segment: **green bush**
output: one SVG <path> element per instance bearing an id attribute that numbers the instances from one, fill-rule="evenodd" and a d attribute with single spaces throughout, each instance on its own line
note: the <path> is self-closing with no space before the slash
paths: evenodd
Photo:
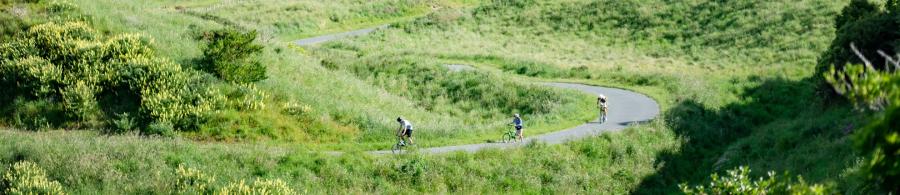
<path id="1" fill-rule="evenodd" d="M 31 27 L 23 37 L 14 41 L 0 44 L 0 83 L 11 83 L 12 93 L 2 95 L 16 98 L 54 100 L 50 102 L 61 105 L 67 117 L 86 127 L 98 127 L 109 123 L 114 113 L 128 112 L 135 113 L 140 124 L 148 124 L 154 121 L 176 125 L 195 118 L 212 108 L 203 97 L 205 88 L 194 75 L 181 69 L 181 66 L 167 59 L 156 57 L 150 45 L 152 40 L 138 35 L 126 34 L 105 37 L 82 22 L 71 22 L 63 24 L 48 23 Z M 131 110 L 122 110 L 111 113 L 106 109 L 117 105 L 105 105 L 107 99 L 116 99 L 114 103 L 129 102 L 136 106 Z"/>
<path id="2" fill-rule="evenodd" d="M 205 174 L 198 170 L 191 168 L 187 168 L 180 164 L 175 171 L 175 182 L 174 187 L 176 191 L 180 194 L 210 194 L 213 189 L 212 183 L 213 185 L 215 178 Z"/>
<path id="3" fill-rule="evenodd" d="M 259 60 L 259 55 L 262 51 L 263 47 L 254 42 L 257 36 L 256 30 L 247 33 L 243 33 L 233 29 L 223 29 L 203 33 L 200 39 L 206 42 L 206 46 L 203 50 L 204 55 L 201 61 L 201 69 L 213 74 L 222 79 L 230 82 L 245 83 L 250 83 L 266 79 L 266 67 Z"/>
<path id="4" fill-rule="evenodd" d="M 112 121 L 113 125 L 112 133 L 120 133 L 127 132 L 133 130 L 137 127 L 137 125 L 133 117 L 131 117 L 129 113 L 118 113 L 114 115 L 116 115 L 116 119 Z"/>
<path id="5" fill-rule="evenodd" d="M 853 0 L 848 6 L 843 9 L 839 16 L 835 18 L 836 36 L 828 49 L 820 59 L 817 70 L 821 73 L 829 70 L 829 67 L 835 66 L 840 70 L 844 65 L 849 63 L 856 64 L 861 64 L 862 60 L 858 58 L 850 48 L 851 43 L 855 44 L 863 55 L 868 56 L 877 69 L 886 69 L 884 58 L 878 57 L 877 51 L 881 50 L 889 54 L 899 52 L 900 32 L 900 10 L 896 0 L 888 0 L 886 7 L 867 0 Z"/>
<path id="6" fill-rule="evenodd" d="M 883 189 L 900 193 L 900 161 L 897 154 L 900 150 L 900 71 L 881 71 L 861 65 L 845 65 L 842 71 L 837 71 L 831 66 L 829 71 L 823 75 L 838 93 L 843 95 L 859 106 L 878 112 L 881 117 L 855 133 L 856 146 L 866 155 L 868 161 L 864 166 L 864 173 L 873 181 L 877 182 Z"/>
<path id="7" fill-rule="evenodd" d="M 720 194 L 741 195 L 772 194 L 830 194 L 828 188 L 821 185 L 811 185 L 807 183 L 800 177 L 795 181 L 790 176 L 784 175 L 779 176 L 772 172 L 768 172 L 767 177 L 761 177 L 755 180 L 750 176 L 751 170 L 746 167 L 739 167 L 739 168 L 727 171 L 727 175 L 723 177 L 716 174 L 711 175 L 711 182 L 707 185 L 702 185 L 691 187 L 684 184 L 678 185 L 685 194 L 694 195 Z"/>
<path id="8" fill-rule="evenodd" d="M 5 172 L 0 179 L 0 194 L 5 194 L 16 195 L 23 194 L 58 195 L 65 194 L 63 190 L 62 186 L 59 182 L 48 179 L 45 171 L 34 163 L 26 161 L 16 163 Z"/>
<path id="9" fill-rule="evenodd" d="M 42 130 L 54 127 L 60 124 L 65 118 L 62 111 L 62 107 L 47 100 L 26 101 L 22 99 L 17 99 L 12 105 L 13 109 L 12 116 L 12 124 L 16 127 L 28 130 Z"/>
<path id="10" fill-rule="evenodd" d="M 865 172 L 870 179 L 879 183 L 881 188 L 895 193 L 900 192 L 900 154 L 900 121 L 900 105 L 889 109 L 886 113 L 877 120 L 861 130 L 855 136 L 855 141 L 857 148 L 861 149 L 868 156 L 868 160 L 864 167 Z"/>

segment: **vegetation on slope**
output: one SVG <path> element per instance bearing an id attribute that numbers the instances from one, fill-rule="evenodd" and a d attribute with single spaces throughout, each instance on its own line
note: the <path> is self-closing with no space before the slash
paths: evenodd
<path id="1" fill-rule="evenodd" d="M 345 132 L 330 126 L 305 143 L 376 139 L 386 132 L 355 129 L 389 129 L 394 115 L 412 116 L 434 129 L 481 116 L 499 116 L 520 106 L 454 100 L 452 91 L 434 90 L 443 99 L 412 92 L 443 86 L 443 81 L 397 89 L 388 87 L 395 83 L 420 83 L 424 80 L 451 81 L 473 77 L 503 77 L 483 86 L 521 87 L 509 73 L 630 88 L 650 94 L 665 106 L 662 118 L 646 125 L 562 145 L 532 144 L 524 148 L 471 154 L 376 156 L 353 153 L 336 157 L 306 152 L 305 146 L 226 144 L 203 144 L 174 139 L 151 139 L 126 136 L 108 138 L 86 132 L 64 133 L 58 132 L 36 133 L 2 131 L 0 162 L 32 161 L 48 170 L 49 177 L 62 183 L 67 191 L 116 193 L 173 192 L 170 182 L 182 165 L 215 177 L 216 189 L 242 179 L 279 177 L 299 192 L 321 193 L 402 192 L 494 192 L 498 191 L 545 193 L 680 193 L 678 186 L 695 186 L 708 183 L 711 174 L 746 166 L 756 171 L 739 177 L 756 178 L 767 172 L 790 173 L 782 178 L 801 177 L 812 186 L 848 193 L 870 193 L 858 154 L 852 150 L 850 136 L 870 118 L 845 103 L 824 98 L 817 90 L 819 76 L 814 69 L 834 36 L 834 17 L 847 1 L 795 1 L 754 3 L 706 1 L 575 1 L 557 2 L 521 0 L 495 1 L 475 9 L 447 9 L 369 36 L 301 50 L 305 56 L 296 57 L 292 51 L 270 41 L 272 48 L 263 50 L 264 62 L 272 64 L 269 79 L 260 83 L 260 88 L 273 93 L 271 99 L 308 105 L 293 106 L 288 113 L 301 113 L 351 127 Z M 207 21 L 168 12 L 151 12 L 147 15 L 179 22 L 116 25 L 113 21 L 126 19 L 107 4 L 83 3 L 94 7 L 91 16 L 100 18 L 100 28 L 127 31 L 141 25 L 156 25 L 147 32 L 168 40 L 179 40 L 166 33 L 182 32 L 177 24 L 209 25 Z M 178 49 L 184 42 L 177 41 L 157 46 L 174 59 L 184 61 L 198 57 L 197 49 Z M 445 73 L 441 63 L 468 63 L 488 73 Z M 496 110 L 477 110 L 474 105 L 496 106 Z M 277 116 L 263 108 L 259 116 Z M 252 115 L 235 109 L 231 115 Z M 547 90 L 524 86 L 530 92 Z M 152 6 L 166 7 L 165 3 L 151 2 Z M 885 129 L 882 124 L 868 129 Z M 126 187 L 115 187 L 122 183 L 133 184 Z"/>

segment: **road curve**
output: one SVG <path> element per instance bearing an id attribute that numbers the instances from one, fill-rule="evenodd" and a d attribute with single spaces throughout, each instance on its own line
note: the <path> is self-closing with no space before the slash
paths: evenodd
<path id="1" fill-rule="evenodd" d="M 649 121 L 655 118 L 660 112 L 658 104 L 652 99 L 642 94 L 621 89 L 601 87 L 569 83 L 544 83 L 544 85 L 560 88 L 577 90 L 586 93 L 597 95 L 603 94 L 609 99 L 609 114 L 606 122 L 602 124 L 594 121 L 564 130 L 533 136 L 528 136 L 526 128 L 525 134 L 526 136 L 525 142 L 538 141 L 550 144 L 558 144 L 587 137 L 592 136 L 605 132 L 617 131 L 625 128 L 630 125 Z M 419 152 L 430 153 L 443 153 L 459 151 L 473 152 L 487 148 L 506 148 L 523 146 L 525 144 L 499 143 L 482 143 L 478 144 L 459 145 L 427 148 L 418 149 Z M 392 153 L 388 150 L 381 151 L 372 151 L 369 153 L 378 154 Z"/>
<path id="2" fill-rule="evenodd" d="M 566 83 L 543 83 L 544 85 L 553 87 L 576 90 L 594 95 L 606 95 L 609 101 L 609 114 L 606 122 L 601 124 L 595 121 L 587 123 L 571 128 L 559 131 L 533 136 L 528 136 L 528 132 L 525 128 L 526 142 L 538 141 L 550 144 L 558 144 L 587 137 L 596 135 L 600 133 L 620 130 L 634 124 L 650 121 L 660 114 L 660 107 L 654 100 L 642 94 L 622 89 L 592 86 L 582 84 Z M 482 143 L 478 144 L 459 145 L 427 148 L 418 149 L 419 152 L 430 153 L 443 153 L 459 151 L 472 152 L 488 148 L 503 148 L 520 147 L 524 144 L 498 143 Z M 306 46 L 343 38 L 364 35 L 379 29 L 386 28 L 386 25 L 376 27 L 303 39 L 294 41 L 296 45 Z M 369 151 L 374 154 L 389 154 L 391 150 Z M 327 152 L 331 154 L 340 152 Z"/>

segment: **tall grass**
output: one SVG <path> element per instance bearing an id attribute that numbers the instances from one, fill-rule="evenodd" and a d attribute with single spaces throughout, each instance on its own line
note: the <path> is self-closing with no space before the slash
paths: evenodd
<path id="1" fill-rule="evenodd" d="M 596 193 L 627 193 L 644 177 L 654 172 L 653 157 L 660 152 L 675 149 L 674 133 L 663 131 L 658 124 L 618 134 L 609 134 L 570 144 L 552 146 L 536 143 L 515 150 L 488 150 L 475 153 L 457 153 L 438 155 L 411 154 L 398 156 L 374 156 L 363 153 L 351 153 L 337 156 L 310 152 L 301 147 L 272 147 L 250 144 L 199 144 L 187 140 L 148 138 L 129 136 L 106 137 L 87 132 L 52 132 L 32 133 L 0 130 L 0 147 L 4 152 L 0 157 L 0 162 L 11 162 L 23 160 L 34 162 L 47 171 L 50 179 L 60 182 L 67 192 L 78 193 L 128 194 L 139 193 L 171 193 L 176 190 L 173 185 L 177 170 L 180 166 L 194 169 L 215 179 L 211 186 L 220 187 L 242 179 L 246 180 L 280 178 L 299 193 L 329 194 L 336 193 L 481 193 L 504 192 L 557 193 L 591 192 Z"/>

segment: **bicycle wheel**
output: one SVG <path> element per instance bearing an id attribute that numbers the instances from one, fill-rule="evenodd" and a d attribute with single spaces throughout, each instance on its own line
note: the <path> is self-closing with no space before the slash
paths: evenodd
<path id="1" fill-rule="evenodd" d="M 398 154 L 402 153 L 402 147 L 399 143 L 392 146 L 391 150 L 393 154 Z"/>
<path id="2" fill-rule="evenodd" d="M 515 140 L 515 135 L 512 133 L 506 132 L 508 133 L 504 133 L 502 140 L 505 143 L 509 143 Z"/>

